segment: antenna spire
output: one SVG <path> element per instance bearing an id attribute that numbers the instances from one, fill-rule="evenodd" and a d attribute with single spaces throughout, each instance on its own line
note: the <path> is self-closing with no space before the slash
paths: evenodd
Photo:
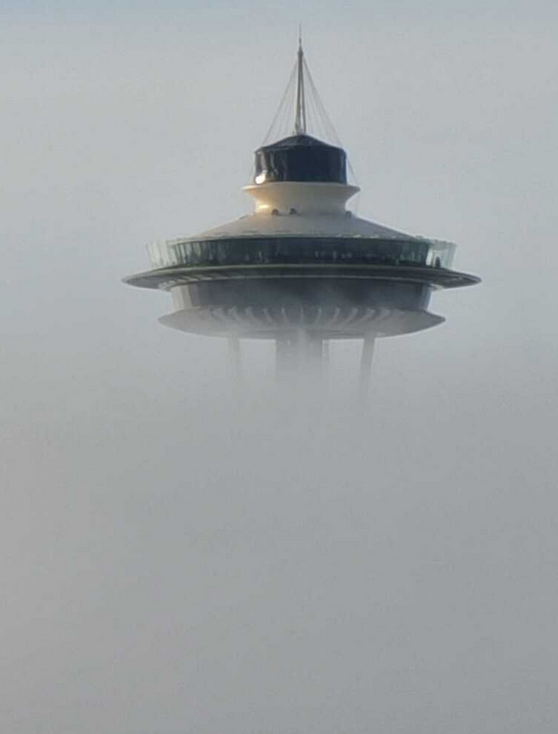
<path id="1" fill-rule="evenodd" d="M 295 120 L 294 130 L 297 135 L 306 133 L 306 106 L 305 99 L 304 76 L 304 54 L 302 44 L 302 34 L 301 25 L 299 25 L 299 41 L 297 57 L 297 78 L 296 97 Z"/>

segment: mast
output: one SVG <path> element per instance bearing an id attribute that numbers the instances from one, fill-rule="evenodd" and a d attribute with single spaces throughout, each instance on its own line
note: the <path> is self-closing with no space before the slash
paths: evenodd
<path id="1" fill-rule="evenodd" d="M 299 44 L 297 58 L 297 82 L 296 97 L 295 134 L 306 134 L 306 109 L 305 100 L 304 77 L 304 54 L 302 44 L 301 31 L 299 31 Z"/>

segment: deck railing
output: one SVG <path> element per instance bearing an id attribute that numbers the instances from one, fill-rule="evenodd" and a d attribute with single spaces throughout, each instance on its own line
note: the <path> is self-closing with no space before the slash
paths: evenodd
<path id="1" fill-rule="evenodd" d="M 337 238 L 333 237 L 244 237 L 240 238 L 223 238 L 211 240 L 190 240 L 182 239 L 150 244 L 148 250 L 151 266 L 156 269 L 175 266 L 198 267 L 279 264 L 305 264 L 398 265 L 443 268 L 451 268 L 455 247 L 454 243 L 417 238 L 406 240 L 377 239 L 356 237 Z"/>

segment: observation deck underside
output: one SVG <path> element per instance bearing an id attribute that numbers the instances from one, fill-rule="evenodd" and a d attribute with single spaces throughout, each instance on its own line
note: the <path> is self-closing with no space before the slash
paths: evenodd
<path id="1" fill-rule="evenodd" d="M 175 312 L 160 319 L 163 324 L 188 332 L 218 336 L 236 336 L 242 338 L 282 338 L 302 331 L 312 338 L 321 339 L 359 338 L 366 335 L 389 336 L 423 330 L 441 323 L 445 319 L 427 312 L 432 287 L 423 282 L 393 281 L 360 277 L 282 277 L 275 278 L 221 279 L 175 283 L 171 290 Z"/>
<path id="2" fill-rule="evenodd" d="M 416 311 L 386 308 L 318 306 L 260 307 L 213 306 L 209 307 L 195 307 L 176 311 L 159 319 L 162 324 L 185 332 L 222 337 L 229 337 L 265 339 L 284 339 L 303 331 L 309 338 L 323 340 L 361 338 L 367 335 L 381 337 L 412 333 L 430 328 L 444 322 L 444 318 L 425 311 Z"/>

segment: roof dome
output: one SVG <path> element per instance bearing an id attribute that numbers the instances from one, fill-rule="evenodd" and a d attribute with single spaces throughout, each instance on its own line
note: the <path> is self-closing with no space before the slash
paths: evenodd
<path id="1" fill-rule="evenodd" d="M 343 149 L 326 143 L 314 137 L 304 133 L 299 133 L 282 139 L 272 144 L 260 147 L 255 154 L 255 170 L 254 183 L 259 184 L 282 181 L 347 183 L 347 156 Z"/>

